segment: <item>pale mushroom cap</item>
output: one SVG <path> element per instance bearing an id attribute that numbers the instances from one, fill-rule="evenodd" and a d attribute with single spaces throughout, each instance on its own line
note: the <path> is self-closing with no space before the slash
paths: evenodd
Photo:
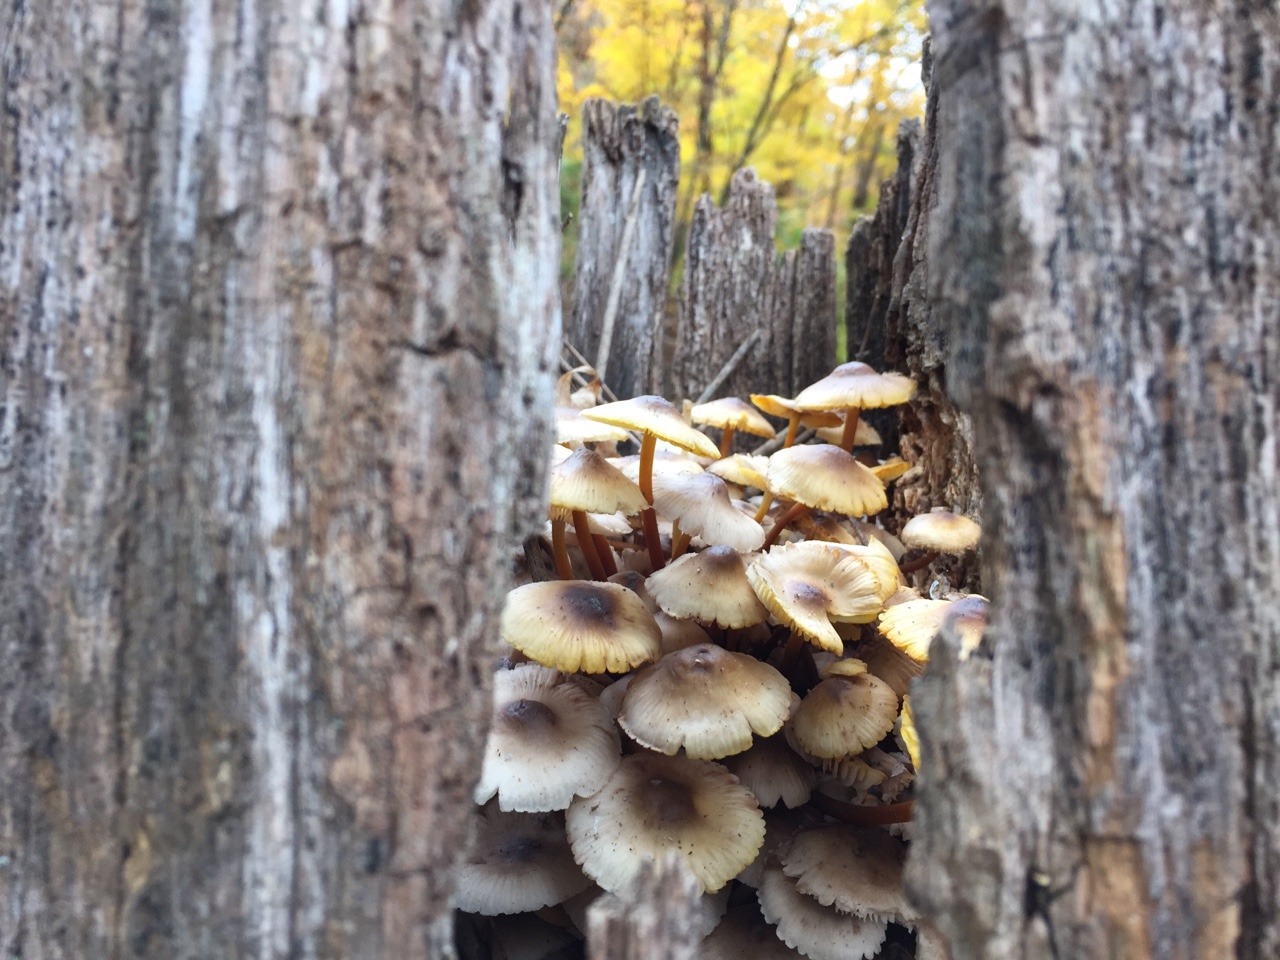
<path id="1" fill-rule="evenodd" d="M 563 825 L 557 815 L 505 813 L 488 808 L 477 813 L 469 851 L 457 874 L 456 907 L 466 912 L 491 915 L 525 912 L 557 904 L 585 889 L 591 883 L 574 861 Z"/>
<path id="2" fill-rule="evenodd" d="M 563 445 L 581 443 L 620 442 L 630 439 L 630 434 L 624 429 L 589 419 L 581 415 L 580 409 L 573 407 L 557 406 L 555 410 L 556 443 Z"/>
<path id="3" fill-rule="evenodd" d="M 795 881 L 799 892 L 841 912 L 873 920 L 908 920 L 913 914 L 907 903 L 903 879 L 906 854 L 906 845 L 878 828 L 834 825 L 800 833 L 777 851 L 783 872 Z"/>
<path id="4" fill-rule="evenodd" d="M 725 765 L 756 797 L 762 807 L 770 808 L 782 803 L 788 808 L 798 807 L 807 802 L 817 779 L 817 771 L 794 751 L 780 735 L 758 740 L 746 751 L 725 759 Z"/>
<path id="5" fill-rule="evenodd" d="M 707 471 L 730 483 L 734 483 L 744 487 L 753 487 L 762 491 L 768 488 L 765 476 L 768 463 L 768 457 L 749 454 L 734 454 L 728 457 L 718 460 L 707 467 Z"/>
<path id="6" fill-rule="evenodd" d="M 627 734 L 643 746 L 671 756 L 683 748 L 687 756 L 696 759 L 716 759 L 744 751 L 752 745 L 754 734 L 768 737 L 780 730 L 790 710 L 791 692 L 788 681 L 772 667 L 745 654 L 734 653 L 712 644 L 700 644 L 665 655 L 660 661 L 638 672 L 626 691 L 618 721 Z"/>
<path id="7" fill-rule="evenodd" d="M 593 534 L 616 537 L 627 536 L 634 530 L 624 515 L 620 513 L 607 514 L 588 512 L 587 517 L 589 530 Z M 552 506 L 550 510 L 550 516 L 552 520 L 559 520 L 567 524 L 573 524 L 572 511 L 565 508 Z"/>
<path id="8" fill-rule="evenodd" d="M 762 547 L 765 535 L 761 525 L 734 507 L 723 479 L 704 472 L 696 475 L 655 475 L 653 480 L 654 506 L 661 515 L 679 523 L 683 531 L 702 538 L 707 544 L 727 546 L 740 552 L 751 552 Z"/>
<path id="9" fill-rule="evenodd" d="M 947 511 L 935 510 L 914 517 L 907 522 L 901 531 L 900 538 L 905 545 L 911 548 L 932 550 L 941 553 L 964 553 L 976 547 L 981 537 L 981 528 L 976 522 L 965 516 Z"/>
<path id="10" fill-rule="evenodd" d="M 769 611 L 758 598 L 746 573 L 749 558 L 728 547 L 715 546 L 696 554 L 686 554 L 650 576 L 647 582 L 648 592 L 665 613 L 680 619 L 693 619 L 731 629 L 745 628 L 766 621 Z"/>
<path id="11" fill-rule="evenodd" d="M 553 581 L 527 584 L 508 593 L 501 621 L 502 639 L 535 661 L 565 672 L 621 673 L 659 657 L 661 650 L 661 632 L 640 596 L 618 584 L 575 581 Z"/>
<path id="12" fill-rule="evenodd" d="M 801 391 L 793 400 L 796 406 L 807 410 L 871 409 L 897 405 L 907 402 L 915 392 L 916 384 L 909 378 L 897 373 L 879 373 L 865 363 L 854 361 L 839 366 L 830 374 Z"/>
<path id="13" fill-rule="evenodd" d="M 913 680 L 923 675 L 924 663 L 913 658 L 882 636 L 873 636 L 858 647 L 858 655 L 866 661 L 869 672 L 887 683 L 897 696 L 901 697 L 907 695 Z"/>
<path id="14" fill-rule="evenodd" d="M 828 444 L 794 446 L 770 455 L 766 477 L 773 495 L 802 503 L 809 507 L 852 516 L 872 515 L 884 509 L 888 503 L 884 485 L 869 469 L 840 447 Z"/>
<path id="15" fill-rule="evenodd" d="M 583 411 L 584 417 L 627 429 L 651 433 L 663 440 L 702 456 L 716 458 L 719 453 L 718 447 L 704 434 L 686 422 L 673 404 L 660 396 L 647 395 L 605 404 Z"/>
<path id="16" fill-rule="evenodd" d="M 599 454 L 587 448 L 580 448 L 552 467 L 550 481 L 550 502 L 553 507 L 599 514 L 612 514 L 618 512 L 630 515 L 638 514 L 649 505 L 638 486 Z"/>
<path id="17" fill-rule="evenodd" d="M 941 627 L 944 618 L 954 601 L 926 599 L 914 599 L 888 607 L 880 614 L 878 627 L 882 635 L 910 657 L 921 662 L 927 662 L 931 642 Z"/>
<path id="18" fill-rule="evenodd" d="M 748 569 L 748 576 L 758 596 L 779 622 L 799 632 L 822 648 L 839 655 L 843 650 L 843 643 L 830 621 L 871 622 L 880 609 L 879 585 L 872 571 L 859 559 L 831 545 L 817 542 L 802 542 L 777 547 L 754 561 Z"/>
<path id="19" fill-rule="evenodd" d="M 869 672 L 867 663 L 860 659 L 854 658 L 840 658 L 832 661 L 821 668 L 820 674 L 823 679 L 834 676 L 847 677 L 858 676 Z"/>
<path id="20" fill-rule="evenodd" d="M 818 759 L 836 759 L 855 755 L 877 744 L 892 729 L 898 714 L 898 698 L 887 684 L 869 673 L 851 677 L 837 676 L 822 680 L 805 696 L 787 726 L 789 738 L 801 750 Z"/>
<path id="21" fill-rule="evenodd" d="M 764 920 L 757 903 L 743 903 L 729 910 L 716 928 L 702 943 L 699 950 L 699 960 L 803 960 L 804 955 L 783 943 L 776 935 L 773 927 Z"/>
<path id="22" fill-rule="evenodd" d="M 838 548 L 862 561 L 871 571 L 877 582 L 877 592 L 882 602 L 887 601 L 898 589 L 900 585 L 901 569 L 889 548 L 879 539 L 872 537 L 866 545 L 856 544 L 837 544 Z"/>
<path id="23" fill-rule="evenodd" d="M 620 740 L 612 718 L 598 700 L 551 669 L 531 662 L 496 674 L 493 717 L 480 779 L 473 796 L 478 805 L 497 795 L 500 808 L 505 811 L 537 812 L 565 809 L 575 796 L 589 796 L 601 788 L 621 759 Z"/>
<path id="24" fill-rule="evenodd" d="M 795 413 L 801 413 L 800 423 L 805 427 L 820 428 L 837 425 L 842 422 L 839 413 L 820 411 L 803 411 L 796 407 L 793 400 L 776 395 L 751 394 L 750 398 L 752 403 L 766 414 L 788 420 Z"/>
<path id="25" fill-rule="evenodd" d="M 753 795 L 721 765 L 712 762 L 651 754 L 634 754 L 625 758 L 603 789 L 591 798 L 575 800 L 566 814 L 568 832 L 574 855 L 586 873 L 607 891 L 626 890 L 645 861 L 656 861 L 669 850 L 679 852 L 705 891 L 717 892 L 754 858 L 764 839 L 765 822 Z"/>
<path id="26" fill-rule="evenodd" d="M 855 429 L 854 446 L 878 446 L 883 443 L 883 439 L 876 429 L 864 419 L 860 419 Z M 834 444 L 840 444 L 843 439 L 844 424 L 842 416 L 836 425 L 820 427 L 816 432 L 817 437 L 825 443 Z"/>
<path id="27" fill-rule="evenodd" d="M 812 960 L 864 960 L 873 956 L 885 940 L 888 924 L 838 912 L 799 892 L 793 880 L 786 876 L 778 864 L 765 865 L 758 892 L 759 901 L 764 919 L 776 925 L 777 937 Z"/>
<path id="28" fill-rule="evenodd" d="M 911 464 L 899 457 L 894 456 L 868 468 L 885 484 L 906 474 L 911 468 Z"/>
<path id="29" fill-rule="evenodd" d="M 775 430 L 757 409 L 739 398 L 728 397 L 693 406 L 691 413 L 692 423 L 721 428 L 732 427 L 737 431 L 772 439 L 775 435 Z"/>
<path id="30" fill-rule="evenodd" d="M 912 714 L 909 696 L 903 698 L 903 705 L 899 720 L 899 728 L 898 735 L 910 758 L 913 767 L 918 771 L 920 767 L 919 758 L 919 739 Z"/>
<path id="31" fill-rule="evenodd" d="M 696 458 L 684 453 L 656 451 L 652 466 L 652 475 L 656 477 L 674 474 L 700 474 L 705 470 Z M 640 470 L 640 455 L 629 456 L 616 458 L 613 462 L 628 479 L 638 483 Z"/>
<path id="32" fill-rule="evenodd" d="M 950 624 L 959 635 L 961 642 L 960 659 L 965 660 L 980 645 L 989 623 L 989 600 L 979 595 L 967 595 L 955 600 L 945 616 L 944 622 Z"/>

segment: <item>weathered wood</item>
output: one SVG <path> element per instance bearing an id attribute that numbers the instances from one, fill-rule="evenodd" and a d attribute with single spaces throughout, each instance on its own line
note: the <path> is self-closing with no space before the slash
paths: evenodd
<path id="1" fill-rule="evenodd" d="M 995 604 L 985 648 L 962 663 L 944 638 L 914 699 L 925 759 L 910 880 L 963 958 L 1273 958 L 1280 954 L 1280 388 L 1280 15 L 1272 5 L 1181 0 L 1131 5 L 936 0 L 931 5 L 936 61 L 937 200 L 928 221 L 928 285 L 951 394 L 973 419 L 976 460 L 985 484 L 983 584 Z"/>
<path id="2" fill-rule="evenodd" d="M 574 346 L 598 365 L 604 364 L 610 386 L 622 398 L 660 389 L 662 336 L 668 288 L 679 170 L 679 147 L 676 115 L 653 97 L 636 106 L 589 99 L 583 108 L 583 149 L 582 188 L 572 302 L 566 321 L 566 336 Z M 605 317 L 612 299 L 614 320 L 607 359 L 599 356 Z"/>
<path id="3" fill-rule="evenodd" d="M 588 912 L 588 960 L 693 960 L 697 957 L 700 938 L 694 922 L 701 891 L 696 880 L 677 854 L 671 854 L 664 862 L 643 868 L 631 891 L 624 896 L 606 895 L 594 902 Z"/>
<path id="4" fill-rule="evenodd" d="M 676 397 L 696 398 L 746 338 L 757 328 L 763 332 L 757 345 L 717 392 L 721 396 L 744 396 L 754 391 L 790 395 L 829 371 L 835 362 L 835 274 L 833 241 L 828 231 L 805 230 L 800 249 L 779 257 L 773 244 L 777 210 L 772 188 L 748 168 L 734 175 L 726 204 L 718 209 L 707 195 L 698 200 L 690 229 L 678 312 L 679 326 L 673 358 L 670 391 Z"/>
<path id="5" fill-rule="evenodd" d="M 516 0 L 390 0 L 351 6 L 314 0 L 169 3 L 43 1 L 4 7 L 0 128 L 0 892 L 0 955 L 39 958 L 422 958 L 448 955 L 450 887 L 487 720 L 487 669 L 512 552 L 542 492 L 551 374 L 557 341 L 554 55 L 547 5 Z"/>

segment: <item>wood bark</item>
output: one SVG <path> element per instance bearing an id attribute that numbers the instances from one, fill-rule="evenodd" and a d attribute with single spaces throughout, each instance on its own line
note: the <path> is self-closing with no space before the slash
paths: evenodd
<path id="1" fill-rule="evenodd" d="M 0 10 L 4 81 L 0 114 L 0 789 L 0 955 L 37 958 L 417 958 L 449 955 L 451 883 L 487 722 L 488 669 L 513 546 L 541 502 L 551 374 L 557 348 L 554 56 L 548 5 L 521 0 L 330 2 L 50 0 Z"/>
<path id="2" fill-rule="evenodd" d="M 951 395 L 975 422 L 974 452 L 984 485 L 984 587 L 995 606 L 983 648 L 964 661 L 945 631 L 914 701 L 924 751 L 917 839 L 910 872 L 917 895 L 963 958 L 1274 958 L 1280 954 L 1280 396 L 1280 19 L 1274 4 L 1193 0 L 1095 5 L 1007 0 L 934 0 L 936 200 L 927 217 L 928 289 Z"/>
<path id="3" fill-rule="evenodd" d="M 662 340 L 674 230 L 675 205 L 679 174 L 679 148 L 676 114 L 652 97 L 637 107 L 590 99 L 583 108 L 583 161 L 579 240 L 576 254 L 572 304 L 566 326 L 566 337 L 582 354 L 605 368 L 607 382 L 619 398 L 660 391 Z M 608 360 L 599 356 L 604 324 L 611 300 L 615 302 Z M 637 179 L 644 178 L 637 193 Z"/>
<path id="4" fill-rule="evenodd" d="M 600 898 L 591 906 L 588 916 L 588 960 L 695 960 L 701 938 L 694 921 L 701 892 L 699 885 L 679 855 L 671 854 L 665 861 L 643 868 L 630 891 L 624 896 L 609 894 Z"/>
<path id="5" fill-rule="evenodd" d="M 778 258 L 774 243 L 776 208 L 772 187 L 748 169 L 734 175 L 727 203 L 718 209 L 707 195 L 697 203 L 690 231 L 678 312 L 679 327 L 671 365 L 671 395 L 695 400 L 749 336 L 759 330 L 757 342 L 717 390 L 716 396 L 745 396 L 753 391 L 790 395 L 830 371 L 835 361 L 835 274 L 833 241 L 828 231 L 805 230 L 800 249 Z"/>

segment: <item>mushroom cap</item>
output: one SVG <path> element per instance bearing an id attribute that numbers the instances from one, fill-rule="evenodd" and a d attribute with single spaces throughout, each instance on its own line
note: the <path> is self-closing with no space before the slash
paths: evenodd
<path id="1" fill-rule="evenodd" d="M 768 457 L 749 454 L 734 454 L 728 457 L 718 460 L 706 468 L 708 472 L 717 476 L 729 483 L 733 483 L 745 487 L 753 487 L 762 491 L 768 488 L 765 476 L 768 463 Z"/>
<path id="2" fill-rule="evenodd" d="M 574 407 L 557 406 L 554 413 L 555 423 L 556 443 L 563 445 L 600 442 L 620 442 L 630 439 L 630 434 L 624 429 L 583 417 L 579 409 Z"/>
<path id="3" fill-rule="evenodd" d="M 887 923 L 840 913 L 799 892 L 795 882 L 784 874 L 777 862 L 765 865 L 758 891 L 758 897 L 764 919 L 776 925 L 777 937 L 813 960 L 864 960 L 873 956 L 884 941 L 887 931 Z"/>
<path id="4" fill-rule="evenodd" d="M 900 585 L 901 570 L 890 549 L 879 539 L 872 537 L 867 544 L 836 544 L 837 548 L 862 561 L 871 571 L 877 582 L 877 592 L 882 602 L 887 601 L 898 589 Z"/>
<path id="5" fill-rule="evenodd" d="M 766 922 L 760 912 L 758 903 L 743 903 L 728 910 L 718 926 L 701 944 L 699 950 L 700 960 L 789 960 L 803 960 L 804 955 L 783 943 L 776 935 L 773 927 Z"/>
<path id="6" fill-rule="evenodd" d="M 832 620 L 859 623 L 872 622 L 880 609 L 879 584 L 869 567 L 859 559 L 832 545 L 819 542 L 801 542 L 776 547 L 753 562 L 746 573 L 762 602 L 781 623 L 799 632 L 816 645 L 837 654 L 843 653 L 843 642 L 832 625 Z"/>
<path id="7" fill-rule="evenodd" d="M 674 618 L 692 619 L 730 629 L 740 629 L 764 622 L 770 613 L 757 596 L 746 573 L 749 558 L 726 546 L 715 546 L 695 554 L 686 554 L 649 576 L 646 589 L 662 610 Z"/>
<path id="8" fill-rule="evenodd" d="M 586 888 L 591 883 L 575 863 L 560 817 L 553 814 L 502 813 L 489 807 L 477 812 L 472 831 L 472 842 L 457 875 L 456 907 L 462 911 L 489 916 L 530 911 L 557 904 Z"/>
<path id="9" fill-rule="evenodd" d="M 633 532 L 633 528 L 624 515 L 620 513 L 604 514 L 587 512 L 587 517 L 589 530 L 593 534 L 616 537 L 627 536 Z M 566 508 L 552 506 L 550 510 L 550 516 L 552 520 L 557 520 L 571 525 L 573 521 L 572 511 Z M 577 534 L 575 529 L 574 533 L 575 539 Z"/>
<path id="10" fill-rule="evenodd" d="M 942 626 L 945 619 L 949 618 L 962 639 L 962 649 L 964 656 L 978 645 L 987 626 L 989 605 L 986 599 L 978 595 L 968 595 L 955 600 L 912 599 L 886 608 L 879 618 L 879 631 L 891 642 L 910 657 L 922 662 L 927 662 L 931 642 Z"/>
<path id="11" fill-rule="evenodd" d="M 912 468 L 910 463 L 897 456 L 893 456 L 868 468 L 884 483 L 887 483 L 904 475 Z"/>
<path id="12" fill-rule="evenodd" d="M 619 512 L 630 515 L 637 514 L 647 508 L 648 503 L 637 484 L 593 450 L 584 447 L 574 450 L 571 455 L 552 466 L 550 480 L 550 500 L 552 507 L 598 514 L 613 514 Z"/>
<path id="13" fill-rule="evenodd" d="M 692 423 L 721 428 L 732 427 L 737 431 L 771 439 L 776 435 L 775 430 L 755 407 L 736 397 L 728 397 L 693 406 L 691 412 Z"/>
<path id="14" fill-rule="evenodd" d="M 614 892 L 628 888 L 644 862 L 658 860 L 669 851 L 679 852 L 705 891 L 717 892 L 754 858 L 764 839 L 765 822 L 753 795 L 720 764 L 683 757 L 641 753 L 626 757 L 602 790 L 590 798 L 574 800 L 566 814 L 570 845 L 583 870 L 604 889 Z"/>
<path id="15" fill-rule="evenodd" d="M 898 698 L 887 684 L 870 674 L 865 673 L 853 677 L 835 676 L 823 680 L 810 690 L 787 725 L 788 738 L 798 748 L 809 755 L 822 760 L 832 760 L 856 755 L 878 743 L 891 730 L 898 715 Z"/>
<path id="16" fill-rule="evenodd" d="M 621 759 L 620 740 L 611 716 L 597 700 L 575 684 L 564 680 L 557 671 L 530 662 L 495 674 L 494 710 L 480 780 L 475 789 L 474 801 L 482 805 L 496 794 L 500 808 L 505 811 L 537 812 L 565 809 L 575 796 L 589 796 L 601 788 Z"/>
<path id="17" fill-rule="evenodd" d="M 778 850 L 778 856 L 784 873 L 795 881 L 799 892 L 841 912 L 873 920 L 888 921 L 909 919 L 914 913 L 907 904 L 903 878 L 906 856 L 906 845 L 880 829 L 842 824 L 802 832 Z"/>
<path id="18" fill-rule="evenodd" d="M 718 447 L 703 433 L 684 421 L 678 408 L 664 398 L 651 394 L 605 404 L 583 411 L 583 417 L 627 429 L 650 433 L 667 442 L 702 456 L 716 458 L 719 454 Z"/>
<path id="19" fill-rule="evenodd" d="M 775 496 L 799 502 L 809 507 L 851 516 L 872 515 L 886 508 L 888 502 L 883 482 L 869 469 L 840 447 L 827 444 L 793 446 L 770 455 L 766 476 L 771 491 Z"/>
<path id="20" fill-rule="evenodd" d="M 640 745 L 672 756 L 682 748 L 693 759 L 716 759 L 744 751 L 752 745 L 753 733 L 768 737 L 780 730 L 790 711 L 791 693 L 789 682 L 774 668 L 747 655 L 731 652 L 712 644 L 701 644 L 666 654 L 660 661 L 638 672 L 626 691 L 618 721 L 625 732 Z"/>
<path id="21" fill-rule="evenodd" d="M 660 450 L 655 452 L 651 473 L 655 477 L 677 474 L 699 474 L 705 471 L 702 465 L 695 457 L 687 454 Z M 614 463 L 623 474 L 638 484 L 640 471 L 640 455 L 628 455 L 630 456 L 615 458 Z"/>
<path id="22" fill-rule="evenodd" d="M 677 474 L 655 475 L 653 480 L 654 506 L 661 515 L 679 523 L 683 531 L 700 537 L 709 544 L 727 546 L 742 552 L 754 551 L 762 546 L 765 536 L 761 525 L 734 507 L 724 481 L 709 473 L 681 475 Z"/>
<path id="23" fill-rule="evenodd" d="M 932 550 L 941 553 L 964 553 L 976 547 L 981 537 L 981 528 L 976 522 L 965 516 L 943 510 L 936 510 L 911 518 L 902 529 L 900 538 L 905 545 L 912 548 Z"/>
<path id="24" fill-rule="evenodd" d="M 774 395 L 751 394 L 750 398 L 752 403 L 766 414 L 788 420 L 795 413 L 801 413 L 800 424 L 810 428 L 819 428 L 835 426 L 843 423 L 839 413 L 812 410 L 806 411 L 797 407 L 792 399 Z"/>
<path id="25" fill-rule="evenodd" d="M 501 621 L 501 638 L 534 661 L 565 672 L 620 673 L 658 658 L 661 652 L 661 632 L 640 596 L 618 584 L 580 581 L 552 581 L 526 584 L 508 593 Z"/>
<path id="26" fill-rule="evenodd" d="M 905 696 L 903 700 L 902 710 L 899 719 L 899 725 L 898 735 L 910 758 L 913 767 L 918 771 L 920 767 L 919 758 L 919 739 L 912 714 L 909 696 Z"/>
<path id="27" fill-rule="evenodd" d="M 835 676 L 842 677 L 850 677 L 859 676 L 869 672 L 867 663 L 857 658 L 839 658 L 831 661 L 823 666 L 820 671 L 820 676 L 824 679 Z"/>
<path id="28" fill-rule="evenodd" d="M 867 663 L 868 671 L 888 684 L 895 694 L 901 697 L 908 693 L 912 681 L 924 674 L 924 664 L 910 656 L 884 637 L 873 635 L 857 648 L 858 655 Z"/>
<path id="29" fill-rule="evenodd" d="M 915 392 L 916 384 L 909 377 L 893 372 L 879 373 L 865 363 L 853 361 L 838 366 L 830 374 L 802 390 L 792 401 L 797 407 L 807 410 L 871 409 L 892 406 L 907 402 Z"/>
<path id="30" fill-rule="evenodd" d="M 860 418 L 855 428 L 853 446 L 878 446 L 883 443 L 883 439 L 875 427 L 865 420 Z M 816 430 L 817 437 L 823 442 L 838 445 L 843 441 L 844 418 L 840 416 L 840 422 L 835 425 L 821 427 Z"/>
<path id="31" fill-rule="evenodd" d="M 791 749 L 782 735 L 758 740 L 746 751 L 725 759 L 724 764 L 755 795 L 762 808 L 770 808 L 782 803 L 788 808 L 796 808 L 807 802 L 817 781 L 817 770 Z"/>

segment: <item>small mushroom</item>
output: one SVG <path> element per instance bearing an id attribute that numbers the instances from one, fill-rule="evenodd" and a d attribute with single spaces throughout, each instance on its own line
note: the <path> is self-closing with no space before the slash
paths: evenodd
<path id="1" fill-rule="evenodd" d="M 982 530 L 976 522 L 965 516 L 941 509 L 935 509 L 929 513 L 919 515 L 909 520 L 902 529 L 900 539 L 908 548 L 925 550 L 924 554 L 913 562 L 903 565 L 903 573 L 911 573 L 924 568 L 940 554 L 962 554 L 975 548 L 980 540 Z"/>
<path id="2" fill-rule="evenodd" d="M 585 889 L 591 883 L 574 861 L 559 814 L 504 813 L 488 807 L 477 812 L 472 829 L 472 841 L 457 875 L 456 907 L 464 911 L 488 916 L 525 912 L 557 904 Z"/>
<path id="3" fill-rule="evenodd" d="M 884 941 L 887 934 L 887 923 L 841 913 L 799 892 L 795 881 L 787 876 L 777 862 L 765 865 L 757 895 L 765 921 L 776 925 L 777 937 L 812 960 L 864 960 L 873 956 Z"/>
<path id="4" fill-rule="evenodd" d="M 755 408 L 738 398 L 732 396 L 693 406 L 691 412 L 691 423 L 721 428 L 722 434 L 719 453 L 722 458 L 731 455 L 734 435 L 739 431 L 772 440 L 775 435 L 774 429 Z"/>
<path id="5" fill-rule="evenodd" d="M 884 509 L 888 503 L 884 485 L 869 469 L 839 447 L 827 444 L 794 447 L 777 452 L 770 457 L 766 478 L 775 497 L 793 501 L 793 506 L 776 521 L 766 540 L 766 547 L 775 542 L 783 529 L 805 508 L 819 509 L 849 516 L 872 515 Z"/>
<path id="6" fill-rule="evenodd" d="M 621 673 L 658 658 L 661 652 L 661 634 L 652 614 L 638 595 L 617 584 L 576 581 L 552 581 L 522 585 L 508 594 L 501 621 L 501 638 L 532 660 L 565 672 Z"/>
<path id="7" fill-rule="evenodd" d="M 757 596 L 747 576 L 747 567 L 752 558 L 726 546 L 714 546 L 695 554 L 682 556 L 663 569 L 652 574 L 647 582 L 648 592 L 666 614 L 681 619 L 694 619 L 728 629 L 741 629 L 764 622 L 770 613 Z"/>
<path id="8" fill-rule="evenodd" d="M 830 374 L 801 391 L 794 399 L 794 404 L 802 410 L 844 411 L 844 426 L 840 447 L 847 451 L 853 448 L 861 410 L 899 405 L 908 401 L 914 395 L 916 384 L 909 378 L 897 373 L 879 373 L 863 362 L 854 361 L 837 366 Z"/>
<path id="9" fill-rule="evenodd" d="M 868 672 L 854 676 L 833 676 L 819 682 L 804 698 L 786 727 L 788 740 L 801 751 L 821 760 L 832 760 L 856 755 L 878 743 L 891 730 L 898 715 L 898 699 L 889 686 Z"/>

